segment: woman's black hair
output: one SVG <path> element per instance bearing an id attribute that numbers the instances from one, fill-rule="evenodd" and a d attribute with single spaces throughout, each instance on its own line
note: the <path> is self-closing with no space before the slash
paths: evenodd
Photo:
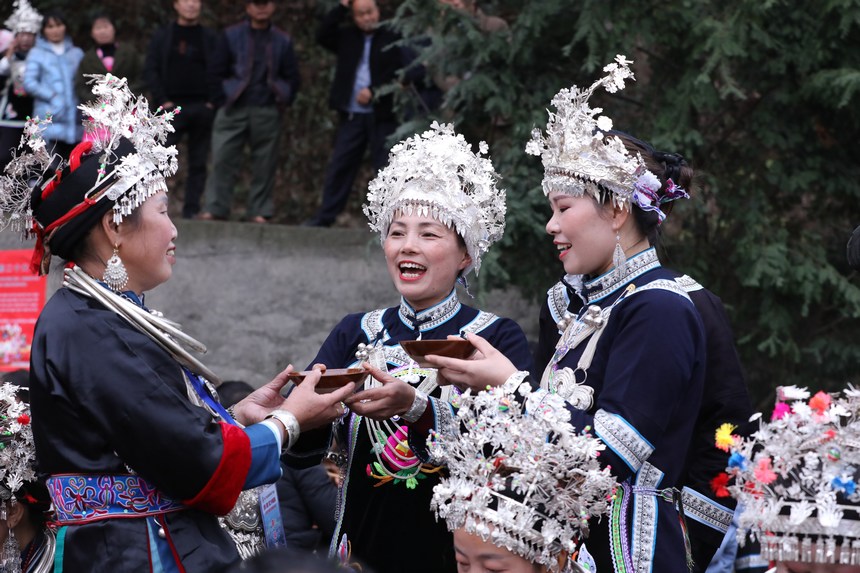
<path id="1" fill-rule="evenodd" d="M 112 25 L 115 27 L 115 23 L 113 17 L 108 13 L 103 11 L 99 11 L 94 13 L 89 20 L 90 30 L 94 24 L 99 20 L 103 19 L 108 21 Z"/>
<path id="2" fill-rule="evenodd" d="M 693 184 L 694 172 L 682 155 L 675 153 L 659 151 L 648 143 L 624 132 L 611 130 L 605 133 L 610 136 L 617 136 L 624 144 L 628 152 L 632 154 L 639 153 L 644 161 L 646 168 L 654 174 L 660 181 L 663 189 L 669 179 L 678 186 L 689 192 Z M 660 221 L 656 212 L 643 210 L 634 203 L 630 208 L 638 228 L 646 237 L 651 245 L 655 247 L 659 245 L 661 236 Z M 667 215 L 671 212 L 674 202 L 668 202 L 661 205 L 661 210 Z"/>
<path id="3" fill-rule="evenodd" d="M 17 500 L 24 505 L 30 523 L 38 528 L 44 527 L 51 508 L 51 499 L 47 488 L 44 482 L 40 481 L 35 481 L 31 482 L 25 482 L 17 491 L 15 495 Z"/>
<path id="4" fill-rule="evenodd" d="M 60 23 L 68 27 L 68 24 L 64 13 L 57 9 L 53 9 L 45 12 L 43 16 L 43 19 L 40 31 L 44 34 L 44 31 L 46 27 L 52 20 Z"/>
<path id="5" fill-rule="evenodd" d="M 95 257 L 95 251 L 93 250 L 91 241 L 92 235 L 98 225 L 98 223 L 92 225 L 83 237 L 74 244 L 67 256 L 62 255 L 58 255 L 67 262 L 74 262 L 79 264 L 86 259 Z M 123 217 L 123 223 L 134 229 L 139 228 L 142 222 L 140 209 L 138 208 Z"/>

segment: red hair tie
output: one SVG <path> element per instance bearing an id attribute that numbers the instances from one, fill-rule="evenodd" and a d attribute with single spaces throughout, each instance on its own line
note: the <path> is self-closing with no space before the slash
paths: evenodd
<path id="1" fill-rule="evenodd" d="M 92 149 L 93 145 L 92 141 L 84 141 L 75 147 L 70 154 L 69 161 L 70 172 L 73 172 L 79 168 L 82 156 L 87 153 Z M 43 189 L 41 198 L 45 200 L 55 191 L 56 187 L 60 184 L 62 176 L 62 170 L 57 170 L 55 178 Z"/>

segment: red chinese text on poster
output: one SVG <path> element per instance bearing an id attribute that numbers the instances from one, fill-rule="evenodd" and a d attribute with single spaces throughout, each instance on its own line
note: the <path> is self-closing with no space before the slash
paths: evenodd
<path id="1" fill-rule="evenodd" d="M 0 372 L 29 368 L 30 351 L 36 320 L 45 302 L 46 288 L 46 277 L 39 277 L 30 272 L 29 267 L 32 250 L 0 250 Z"/>

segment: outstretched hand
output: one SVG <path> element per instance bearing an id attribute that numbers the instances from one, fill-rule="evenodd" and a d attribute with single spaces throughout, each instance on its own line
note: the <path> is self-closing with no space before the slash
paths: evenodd
<path id="1" fill-rule="evenodd" d="M 363 365 L 377 381 L 381 382 L 383 386 L 357 392 L 343 401 L 356 413 L 375 420 L 384 420 L 405 413 L 411 406 L 415 398 L 415 389 L 407 383 L 395 378 L 388 373 L 377 368 L 365 362 Z"/>
<path id="2" fill-rule="evenodd" d="M 499 386 L 518 370 L 509 359 L 496 349 L 485 338 L 473 333 L 464 333 L 464 337 L 478 350 L 469 359 L 459 359 L 431 354 L 426 356 L 425 360 L 437 368 L 440 376 L 449 382 L 463 389 L 470 388 L 476 391 L 484 390 L 488 386 Z"/>
<path id="3" fill-rule="evenodd" d="M 278 408 L 284 400 L 280 393 L 288 381 L 288 375 L 294 372 L 293 365 L 288 365 L 286 369 L 281 372 L 271 381 L 253 392 L 234 406 L 234 418 L 243 425 L 249 425 L 260 422 L 273 410 Z"/>
<path id="4" fill-rule="evenodd" d="M 291 364 L 270 382 L 254 392 L 237 404 L 234 410 L 236 419 L 246 425 L 262 421 L 268 414 L 277 409 L 287 410 L 296 417 L 301 431 L 312 429 L 329 423 L 343 414 L 342 402 L 354 391 L 355 384 L 351 382 L 331 393 L 317 394 L 315 390 L 324 367 L 315 364 L 314 369 L 290 394 L 286 399 L 279 393 L 288 381 L 288 375 L 294 371 Z"/>

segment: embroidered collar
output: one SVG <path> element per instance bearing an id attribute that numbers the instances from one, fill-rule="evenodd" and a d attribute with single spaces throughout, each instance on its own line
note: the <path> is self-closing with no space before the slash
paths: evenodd
<path id="1" fill-rule="evenodd" d="M 145 306 L 145 294 L 138 296 L 134 291 L 130 290 L 119 292 L 113 291 L 103 280 L 93 279 L 101 286 L 109 291 L 114 292 L 119 296 L 150 312 L 153 312 Z"/>
<path id="2" fill-rule="evenodd" d="M 628 259 L 624 265 L 622 274 L 616 273 L 615 268 L 589 281 L 584 282 L 584 292 L 589 304 L 596 302 L 615 292 L 646 272 L 661 266 L 655 249 L 652 247 Z"/>
<path id="3" fill-rule="evenodd" d="M 452 289 L 451 293 L 442 301 L 436 305 L 424 310 L 416 312 L 406 300 L 402 298 L 398 313 L 401 320 L 405 325 L 414 330 L 423 333 L 434 329 L 446 322 L 458 313 L 462 306 L 457 295 L 456 289 Z"/>

